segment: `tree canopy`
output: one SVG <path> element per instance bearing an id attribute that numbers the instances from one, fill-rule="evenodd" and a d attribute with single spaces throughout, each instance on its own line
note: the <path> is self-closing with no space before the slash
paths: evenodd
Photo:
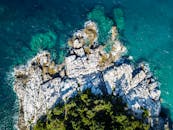
<path id="1" fill-rule="evenodd" d="M 80 92 L 73 98 L 68 101 L 68 103 L 60 104 L 60 103 L 54 108 L 47 113 L 48 114 L 43 117 L 45 118 L 40 119 L 34 127 L 34 130 L 147 130 L 149 129 L 149 125 L 145 123 L 141 120 L 136 119 L 126 108 L 128 106 L 122 102 L 121 98 L 110 95 L 96 95 L 92 94 L 90 90 L 86 90 L 86 91 L 82 93 Z"/>

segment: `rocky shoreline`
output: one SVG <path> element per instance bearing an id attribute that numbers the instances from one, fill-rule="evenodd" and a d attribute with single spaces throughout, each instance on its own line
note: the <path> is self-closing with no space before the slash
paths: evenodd
<path id="1" fill-rule="evenodd" d="M 140 118 L 144 110 L 144 109 L 148 110 L 151 119 L 159 116 L 161 107 L 160 102 L 160 96 L 159 83 L 156 81 L 151 73 L 147 64 L 143 63 L 139 64 L 136 68 L 131 62 L 130 58 L 123 57 L 127 50 L 121 43 L 118 39 L 118 34 L 117 30 L 115 26 L 110 30 L 110 37 L 107 41 L 105 45 L 100 45 L 97 40 L 99 36 L 97 26 L 93 21 L 87 21 L 84 26 L 84 29 L 77 31 L 73 36 L 68 42 L 69 46 L 70 46 L 69 53 L 65 58 L 65 61 L 60 65 L 56 65 L 51 59 L 50 53 L 46 51 L 43 51 L 39 53 L 25 65 L 17 66 L 19 67 L 14 68 L 15 81 L 14 82 L 14 89 L 19 99 L 20 111 L 18 125 L 19 129 L 23 130 L 28 129 L 43 115 L 46 114 L 47 110 L 55 106 L 58 102 L 62 101 L 66 102 L 69 98 L 74 96 L 78 91 L 82 91 L 90 87 L 93 94 L 112 94 L 116 96 L 121 96 L 126 104 L 127 102 L 128 109 L 132 110 L 136 116 Z"/>

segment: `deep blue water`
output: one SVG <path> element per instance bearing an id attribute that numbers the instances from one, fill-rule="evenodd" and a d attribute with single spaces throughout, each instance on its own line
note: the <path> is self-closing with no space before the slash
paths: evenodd
<path id="1" fill-rule="evenodd" d="M 172 78 L 173 70 L 173 0 L 99 0 L 90 0 L 86 1 L 80 0 L 48 0 L 50 1 L 42 0 L 1 0 L 0 3 L 0 130 L 9 129 L 7 130 L 13 129 L 16 120 L 14 118 L 17 114 L 18 109 L 17 107 L 16 96 L 12 89 L 12 87 L 7 79 L 9 73 L 14 65 L 25 63 L 27 59 L 34 55 L 31 51 L 30 44 L 29 44 L 33 35 L 51 30 L 57 35 L 57 40 L 55 49 L 55 53 L 60 54 L 65 45 L 67 38 L 76 30 L 82 27 L 87 15 L 96 5 L 104 6 L 106 15 L 111 18 L 113 8 L 117 7 L 121 7 L 124 12 L 125 18 L 125 26 L 124 37 L 126 40 L 125 44 L 128 46 L 129 54 L 133 56 L 136 62 L 143 60 L 147 61 L 150 65 L 153 72 L 161 84 L 162 96 L 162 104 L 171 111 L 171 115 L 173 119 L 173 76 Z M 59 22 L 63 23 L 57 25 Z"/>

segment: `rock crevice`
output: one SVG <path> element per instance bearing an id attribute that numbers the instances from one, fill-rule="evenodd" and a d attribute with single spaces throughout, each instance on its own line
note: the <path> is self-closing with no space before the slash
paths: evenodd
<path id="1" fill-rule="evenodd" d="M 143 108 L 148 110 L 151 117 L 159 116 L 160 110 L 160 94 L 159 85 L 150 72 L 148 65 L 142 63 L 137 67 L 135 69 L 134 65 L 127 61 L 127 59 L 121 56 L 126 52 L 126 49 L 117 38 L 117 31 L 115 26 L 111 29 L 112 34 L 106 45 L 99 45 L 97 42 L 98 37 L 98 32 L 96 24 L 91 21 L 85 23 L 84 29 L 77 31 L 69 41 L 68 43 L 70 47 L 69 54 L 65 57 L 65 61 L 61 65 L 57 65 L 51 60 L 49 52 L 43 51 L 39 53 L 25 65 L 17 66 L 19 67 L 14 68 L 15 79 L 14 84 L 14 89 L 16 92 L 19 99 L 20 106 L 20 110 L 19 121 L 18 125 L 20 129 L 27 129 L 39 119 L 43 115 L 60 101 L 67 101 L 69 98 L 74 96 L 78 91 L 82 91 L 90 87 L 93 94 L 112 94 L 116 96 L 122 96 L 123 100 L 127 103 L 129 109 L 131 109 L 136 115 L 136 116 L 140 117 L 143 111 Z"/>

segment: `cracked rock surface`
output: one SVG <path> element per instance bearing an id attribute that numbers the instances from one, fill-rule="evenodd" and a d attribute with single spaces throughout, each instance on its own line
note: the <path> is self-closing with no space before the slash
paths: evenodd
<path id="1" fill-rule="evenodd" d="M 50 53 L 46 51 L 43 51 L 39 53 L 25 65 L 17 66 L 19 67 L 14 68 L 15 81 L 14 82 L 14 89 L 19 99 L 20 109 L 19 119 L 18 124 L 19 129 L 29 129 L 31 125 L 35 123 L 42 115 L 46 114 L 47 110 L 55 106 L 58 102 L 62 101 L 66 102 L 69 98 L 74 96 L 78 91 L 82 91 L 90 87 L 93 94 L 112 94 L 116 96 L 122 96 L 123 100 L 127 103 L 128 108 L 132 110 L 136 116 L 140 117 L 143 111 L 143 108 L 148 110 L 151 117 L 155 117 L 159 115 L 161 106 L 160 105 L 160 95 L 159 84 L 153 77 L 151 73 L 147 64 L 142 63 L 136 67 L 130 62 L 130 59 L 121 56 L 126 52 L 126 49 L 116 37 L 117 33 L 116 27 L 113 27 L 111 31 L 112 32 L 112 36 L 109 40 L 110 45 L 112 49 L 108 52 L 105 52 L 105 46 L 97 44 L 97 35 L 98 31 L 95 22 L 89 21 L 85 23 L 84 29 L 77 31 L 69 41 L 68 43 L 70 47 L 69 54 L 65 57 L 65 61 L 60 65 L 56 65 L 51 59 Z M 89 45 L 84 42 L 89 41 Z"/>

